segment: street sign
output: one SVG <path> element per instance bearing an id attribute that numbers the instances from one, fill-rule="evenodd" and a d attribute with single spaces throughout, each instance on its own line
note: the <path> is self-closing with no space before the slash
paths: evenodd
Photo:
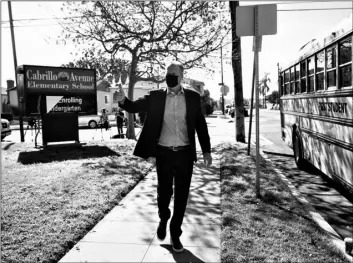
<path id="1" fill-rule="evenodd" d="M 262 35 L 272 35 L 277 33 L 277 4 L 270 4 L 268 5 L 242 6 L 236 8 L 236 32 L 237 36 L 254 36 L 253 46 L 254 56 L 254 68 L 253 85 L 256 85 L 256 158 L 256 192 L 256 196 L 260 198 L 260 157 L 259 150 L 260 146 L 259 135 L 260 131 L 259 120 L 259 90 L 258 86 L 259 80 L 259 58 L 258 54 L 261 50 L 262 40 Z"/>
<path id="2" fill-rule="evenodd" d="M 266 5 L 257 5 L 258 9 L 258 17 L 257 15 L 258 23 L 258 35 L 273 35 L 277 33 L 277 4 L 268 4 Z M 236 32 L 237 36 L 255 36 L 255 5 L 250 6 L 240 6 L 236 8 Z"/>
<path id="3" fill-rule="evenodd" d="M 227 95 L 227 94 L 229 91 L 229 87 L 226 85 L 222 85 L 220 90 L 223 95 Z"/>

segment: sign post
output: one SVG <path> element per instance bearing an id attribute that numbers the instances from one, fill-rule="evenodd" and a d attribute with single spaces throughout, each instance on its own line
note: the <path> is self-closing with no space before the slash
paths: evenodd
<path id="1" fill-rule="evenodd" d="M 260 198 L 260 172 L 259 165 L 260 167 L 259 156 L 259 134 L 260 130 L 259 123 L 259 84 L 258 86 L 259 80 L 259 58 L 258 54 L 261 49 L 260 43 L 261 36 L 259 36 L 258 27 L 258 6 L 255 6 L 254 11 L 254 28 L 255 34 L 254 38 L 255 46 L 254 54 L 255 58 L 255 74 L 256 96 L 256 196 Z"/>
<path id="2" fill-rule="evenodd" d="M 256 196 L 260 198 L 260 160 L 259 151 L 260 147 L 259 138 L 260 129 L 259 124 L 259 53 L 261 51 L 262 41 L 262 35 L 272 35 L 277 33 L 277 8 L 276 4 L 271 4 L 269 5 L 243 6 L 236 9 L 236 31 L 238 36 L 254 36 L 253 46 L 254 56 L 254 78 L 253 82 L 255 86 L 256 98 L 256 184 L 255 188 Z"/>

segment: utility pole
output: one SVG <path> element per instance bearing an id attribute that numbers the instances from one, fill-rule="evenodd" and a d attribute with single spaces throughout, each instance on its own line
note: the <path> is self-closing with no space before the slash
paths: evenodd
<path id="1" fill-rule="evenodd" d="M 221 85 L 221 92 L 222 108 L 222 114 L 225 115 L 224 98 L 224 94 L 225 90 L 224 87 L 223 70 L 223 43 L 221 42 L 220 50 L 221 56 L 221 83 L 218 85 Z M 222 22 L 222 12 L 220 12 L 220 25 Z"/>
<path id="2" fill-rule="evenodd" d="M 9 16 L 10 26 L 12 42 L 13 53 L 14 61 L 14 65 L 15 73 L 16 75 L 17 65 L 17 58 L 15 44 L 14 32 L 13 25 L 12 10 L 11 6 L 11 2 L 9 1 L 8 0 L 8 4 Z"/>
<path id="3" fill-rule="evenodd" d="M 221 44 L 221 50 L 220 48 L 221 54 L 221 84 L 219 85 L 223 86 L 224 85 L 223 72 L 223 57 L 222 46 L 222 42 Z M 222 112 L 223 116 L 225 114 L 224 101 L 224 92 L 222 92 Z"/>
<path id="4" fill-rule="evenodd" d="M 18 87 L 17 78 L 17 72 L 16 74 L 17 68 L 17 59 L 15 41 L 13 25 L 12 10 L 11 5 L 11 1 L 8 1 L 9 19 L 10 23 L 10 27 L 12 42 L 13 54 L 14 60 L 15 78 L 16 87 Z M 23 121 L 22 113 L 20 110 L 19 116 L 20 132 L 21 142 L 24 142 L 24 138 Z M 19 103 L 21 103 L 20 101 Z"/>

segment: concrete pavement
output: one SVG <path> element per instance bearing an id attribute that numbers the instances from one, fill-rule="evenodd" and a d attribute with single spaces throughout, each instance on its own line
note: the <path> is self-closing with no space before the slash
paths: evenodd
<path id="1" fill-rule="evenodd" d="M 181 239 L 185 249 L 181 254 L 173 252 L 169 242 L 169 230 L 166 239 L 161 243 L 156 236 L 157 227 L 159 222 L 156 196 L 157 176 L 155 170 L 149 174 L 109 213 L 58 262 L 70 262 L 220 262 L 221 211 L 220 206 L 220 178 L 219 174 L 220 164 L 219 155 L 214 153 L 212 166 L 207 168 L 199 162 L 195 165 L 188 204 L 182 228 L 183 232 Z M 169 208 L 173 209 L 173 199 Z M 202 158 L 201 154 L 198 158 Z"/>

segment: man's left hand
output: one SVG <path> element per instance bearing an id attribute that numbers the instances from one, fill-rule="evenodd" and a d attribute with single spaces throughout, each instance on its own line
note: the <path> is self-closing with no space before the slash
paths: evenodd
<path id="1" fill-rule="evenodd" d="M 212 158 L 211 153 L 203 153 L 204 163 L 206 166 L 207 167 L 209 167 L 212 163 Z"/>

